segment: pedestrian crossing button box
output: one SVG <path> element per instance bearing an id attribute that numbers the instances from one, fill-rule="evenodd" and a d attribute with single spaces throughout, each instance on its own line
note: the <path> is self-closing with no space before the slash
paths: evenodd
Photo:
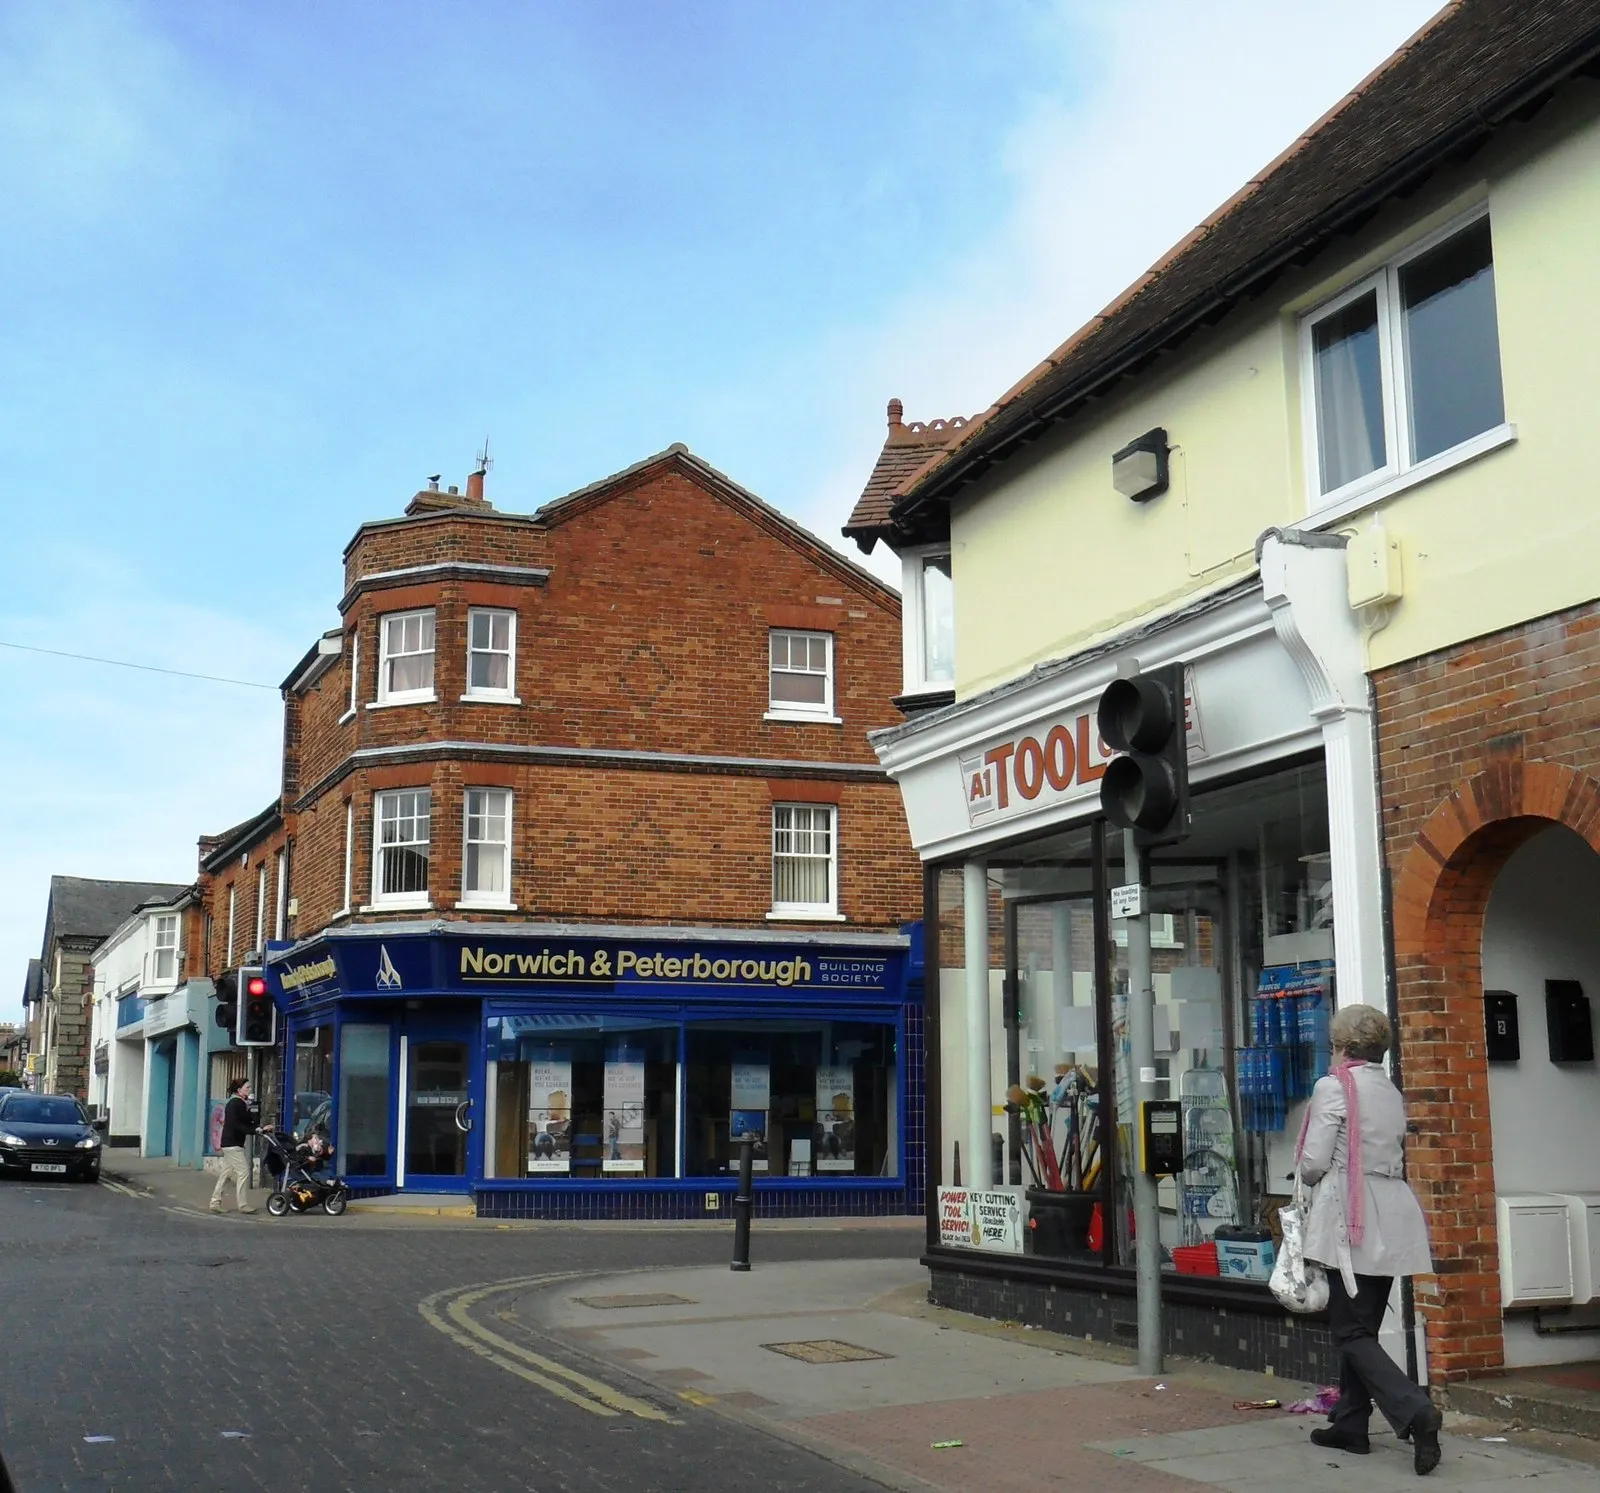
<path id="1" fill-rule="evenodd" d="M 1516 993 L 1504 990 L 1492 990 L 1484 992 L 1485 1014 L 1485 1052 L 1489 1062 L 1515 1062 L 1520 1060 L 1520 1037 Z"/>
<path id="2" fill-rule="evenodd" d="M 1589 1000 L 1584 994 L 1580 983 L 1572 980 L 1546 980 L 1546 1006 L 1550 1061 L 1554 1063 L 1592 1063 L 1594 1059 L 1593 1027 Z"/>
<path id="3" fill-rule="evenodd" d="M 1183 1171 L 1181 1108 L 1179 1101 L 1146 1101 L 1142 1107 L 1142 1141 L 1143 1169 L 1150 1176 L 1175 1175 Z"/>

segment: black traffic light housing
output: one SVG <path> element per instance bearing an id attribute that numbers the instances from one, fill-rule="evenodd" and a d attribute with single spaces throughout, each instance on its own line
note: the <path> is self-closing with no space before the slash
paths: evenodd
<path id="1" fill-rule="evenodd" d="M 216 1000 L 215 1021 L 219 1028 L 231 1032 L 235 1031 L 237 1018 L 238 978 L 236 972 L 229 970 L 219 974 L 215 983 Z"/>
<path id="2" fill-rule="evenodd" d="M 1189 832 L 1189 808 L 1184 665 L 1176 663 L 1152 671 L 1117 678 L 1106 687 L 1098 705 L 1098 729 L 1103 740 L 1117 755 L 1107 765 L 1101 781 L 1101 805 L 1109 821 L 1122 828 L 1134 830 L 1137 843 L 1144 847 L 1181 841 Z"/>
<path id="3" fill-rule="evenodd" d="M 237 1045 L 245 1047 L 269 1047 L 275 1045 L 277 1008 L 267 986 L 263 968 L 246 966 L 238 971 L 238 1010 L 235 1037 Z"/>

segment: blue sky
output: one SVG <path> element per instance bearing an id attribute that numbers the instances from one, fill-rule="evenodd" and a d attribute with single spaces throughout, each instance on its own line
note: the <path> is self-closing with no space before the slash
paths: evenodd
<path id="1" fill-rule="evenodd" d="M 486 433 L 496 459 L 488 494 L 499 507 L 525 511 L 678 440 L 833 541 L 871 464 L 891 394 L 917 419 L 981 409 L 1387 55 L 1435 8 L 1415 0 L 1345 0 L 1337 16 L 1310 0 L 984 0 L 618 3 L 285 0 L 275 5 L 7 0 L 0 17 L 0 426 L 7 492 L 0 640 L 276 684 L 335 614 L 341 549 L 361 519 L 395 514 L 432 471 L 460 482 Z M 14 1016 L 52 873 L 188 881 L 197 838 L 262 808 L 277 791 L 277 695 L 0 649 L 0 770 L 13 789 L 0 812 L 0 1020 Z"/>

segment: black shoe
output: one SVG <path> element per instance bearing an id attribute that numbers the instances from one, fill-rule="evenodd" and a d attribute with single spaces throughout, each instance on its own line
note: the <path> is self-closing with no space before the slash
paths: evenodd
<path id="1" fill-rule="evenodd" d="M 1439 1432 L 1442 1425 L 1442 1414 L 1436 1407 L 1430 1406 L 1424 1411 L 1419 1412 L 1407 1428 L 1413 1445 L 1414 1470 L 1418 1476 L 1424 1476 L 1432 1472 L 1440 1463 L 1442 1455 L 1439 1439 Z"/>
<path id="2" fill-rule="evenodd" d="M 1311 1442 L 1320 1447 L 1345 1451 L 1353 1454 L 1364 1455 L 1370 1453 L 1370 1443 L 1367 1435 L 1363 1434 L 1357 1436 L 1340 1431 L 1336 1426 L 1314 1428 L 1310 1433 Z"/>

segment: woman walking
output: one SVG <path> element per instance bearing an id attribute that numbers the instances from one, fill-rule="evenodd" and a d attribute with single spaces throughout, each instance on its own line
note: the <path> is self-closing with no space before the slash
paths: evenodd
<path id="1" fill-rule="evenodd" d="M 1341 1355 L 1340 1398 L 1330 1414 L 1330 1425 L 1310 1432 L 1315 1444 L 1362 1455 L 1369 1451 L 1368 1422 L 1375 1402 L 1400 1438 L 1412 1441 L 1415 1472 L 1424 1476 L 1439 1465 L 1441 1415 L 1426 1393 L 1400 1369 L 1380 1344 L 1379 1331 L 1395 1277 L 1432 1272 L 1424 1214 L 1404 1177 L 1405 1112 L 1401 1096 L 1381 1065 L 1391 1039 L 1388 1018 L 1370 1005 L 1352 1005 L 1337 1011 L 1329 1027 L 1335 1067 L 1315 1085 L 1300 1142 L 1298 1166 L 1301 1179 L 1315 1186 L 1306 1232 L 1305 1255 L 1328 1270 L 1330 1325 Z M 1352 1296 L 1341 1273 L 1342 1255 L 1358 1287 Z"/>

